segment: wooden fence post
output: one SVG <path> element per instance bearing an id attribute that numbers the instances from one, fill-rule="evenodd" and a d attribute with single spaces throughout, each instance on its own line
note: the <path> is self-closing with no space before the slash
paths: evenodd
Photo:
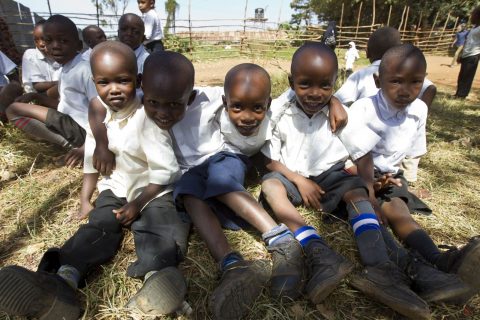
<path id="1" fill-rule="evenodd" d="M 243 34 L 240 43 L 240 53 L 244 52 L 243 51 L 244 42 L 246 37 L 246 28 L 247 14 L 248 0 L 245 0 L 244 18 L 243 21 Z"/>
<path id="2" fill-rule="evenodd" d="M 341 13 L 340 22 L 338 30 L 338 38 L 339 40 L 342 36 L 343 17 L 344 13 L 344 4 L 342 1 L 342 6 Z M 340 41 L 338 41 L 338 46 L 337 44 L 338 48 L 340 45 Z"/>
<path id="3" fill-rule="evenodd" d="M 388 15 L 387 22 L 386 26 L 389 26 L 390 25 L 390 21 L 392 9 L 392 5 L 390 3 L 389 11 Z"/>
<path id="4" fill-rule="evenodd" d="M 401 19 L 398 29 L 400 32 L 403 24 L 404 18 L 404 17 L 406 9 L 406 7 L 405 5 L 402 13 Z"/>
<path id="5" fill-rule="evenodd" d="M 408 20 L 410 7 L 408 5 L 407 8 L 405 20 L 404 29 L 404 34 L 406 30 L 408 25 Z"/>
<path id="6" fill-rule="evenodd" d="M 357 39 L 358 30 L 360 21 L 361 13 L 363 4 L 363 0 L 361 3 L 360 1 L 360 5 L 357 19 L 357 23 L 355 35 L 355 39 Z"/>
<path id="7" fill-rule="evenodd" d="M 371 28 L 372 32 L 375 24 L 375 23 L 376 7 L 375 9 L 376 5 L 376 4 L 375 0 L 372 0 L 372 26 Z"/>
<path id="8" fill-rule="evenodd" d="M 191 14 L 191 0 L 189 0 L 188 9 L 188 16 L 189 34 L 189 49 L 192 59 L 193 57 L 193 48 L 192 31 Z"/>
<path id="9" fill-rule="evenodd" d="M 447 16 L 447 18 L 444 24 L 440 38 L 440 39 L 437 41 L 441 44 L 447 25 L 450 19 L 450 16 L 451 12 L 449 12 Z M 437 44 L 436 48 L 436 52 L 438 52 L 439 47 Z"/>

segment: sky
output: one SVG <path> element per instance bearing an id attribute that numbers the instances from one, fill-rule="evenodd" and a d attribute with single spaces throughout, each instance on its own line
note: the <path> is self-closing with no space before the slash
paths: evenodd
<path id="1" fill-rule="evenodd" d="M 289 21 L 292 13 L 290 6 L 290 0 L 191 0 L 191 20 L 207 20 L 194 22 L 194 26 L 200 26 L 225 24 L 225 23 L 210 21 L 213 19 L 244 19 L 245 4 L 247 1 L 247 17 L 253 17 L 255 8 L 265 8 L 265 17 L 270 22 L 275 23 Z M 95 7 L 90 0 L 50 0 L 50 5 L 53 13 L 86 13 L 95 14 Z M 48 7 L 47 0 L 15 0 L 30 8 L 33 12 L 48 12 Z M 189 0 L 177 0 L 180 6 L 179 10 L 177 13 L 177 19 L 188 19 L 188 10 Z M 137 6 L 136 0 L 130 0 L 126 12 L 140 13 Z M 165 19 L 164 1 L 160 0 L 156 0 L 156 9 L 161 12 L 161 16 Z"/>

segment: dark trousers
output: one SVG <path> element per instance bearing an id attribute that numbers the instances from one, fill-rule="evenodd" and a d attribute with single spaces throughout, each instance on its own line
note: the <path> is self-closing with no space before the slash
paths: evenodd
<path id="1" fill-rule="evenodd" d="M 145 45 L 145 46 L 150 53 L 156 52 L 159 51 L 164 51 L 164 46 L 162 40 L 155 40 L 151 42 Z"/>
<path id="2" fill-rule="evenodd" d="M 118 198 L 109 190 L 101 192 L 96 201 L 96 207 L 90 214 L 88 223 L 81 226 L 77 231 L 60 249 L 54 248 L 47 251 L 40 263 L 39 270 L 50 272 L 56 272 L 61 265 L 70 265 L 79 270 L 83 279 L 91 269 L 103 264 L 112 259 L 118 250 L 123 238 L 123 227 L 116 218 L 112 210 L 120 208 L 127 203 L 126 198 Z M 127 275 L 131 277 L 143 277 L 147 272 L 164 268 L 170 266 L 176 266 L 183 258 L 186 250 L 190 224 L 177 213 L 171 193 L 158 198 L 154 199 L 143 209 L 138 217 L 132 224 L 130 228 L 133 234 L 137 258 L 128 268 Z"/>
<path id="3" fill-rule="evenodd" d="M 461 59 L 461 67 L 458 78 L 457 83 L 457 90 L 455 96 L 465 98 L 469 93 L 471 89 L 472 85 L 480 58 L 480 54 L 464 58 Z"/>

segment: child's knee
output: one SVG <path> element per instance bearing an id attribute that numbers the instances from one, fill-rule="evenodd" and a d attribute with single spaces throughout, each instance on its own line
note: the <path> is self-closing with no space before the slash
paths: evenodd
<path id="1" fill-rule="evenodd" d="M 363 188 L 356 188 L 345 193 L 343 197 L 343 199 L 346 203 L 355 202 L 366 200 L 368 201 L 369 200 L 367 191 Z"/>
<path id="2" fill-rule="evenodd" d="M 277 179 L 269 179 L 262 181 L 261 187 L 261 191 L 268 201 L 269 197 L 271 199 L 272 195 L 278 195 L 280 191 L 285 190 L 285 188 L 281 182 Z"/>

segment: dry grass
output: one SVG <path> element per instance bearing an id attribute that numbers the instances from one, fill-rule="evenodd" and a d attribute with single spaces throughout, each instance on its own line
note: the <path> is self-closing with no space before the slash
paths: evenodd
<path id="1" fill-rule="evenodd" d="M 12 180 L 0 183 L 0 206 L 1 210 L 0 249 L 1 265 L 18 264 L 34 270 L 43 252 L 51 246 L 59 246 L 75 232 L 80 223 L 70 219 L 71 214 L 78 209 L 78 196 L 81 180 L 81 170 L 56 167 L 50 163 L 60 152 L 28 139 L 9 126 L 0 126 L 0 169 L 11 172 Z M 430 112 L 428 131 L 428 155 L 422 159 L 418 185 L 432 190 L 432 198 L 426 202 L 434 209 L 434 215 L 415 218 L 425 227 L 437 243 L 459 245 L 464 243 L 472 236 L 480 234 L 480 220 L 478 214 L 480 210 L 480 134 L 479 130 L 480 112 L 478 101 L 474 103 L 449 100 L 441 92 Z M 281 304 L 271 300 L 265 292 L 252 309 L 248 319 L 399 319 L 391 310 L 368 299 L 349 287 L 345 281 L 322 305 L 314 307 L 305 300 Z M 113 261 L 95 270 L 88 280 L 88 285 L 78 293 L 86 309 L 84 319 L 124 319 L 128 316 L 122 308 L 130 297 L 141 285 L 140 281 L 126 277 L 125 272 L 128 265 L 135 257 L 132 237 L 127 233 L 121 249 Z M 188 300 L 194 311 L 194 319 L 204 319 L 209 317 L 207 305 L 209 296 L 217 282 L 216 266 L 197 234 L 193 232 L 186 261 L 181 265 L 188 282 Z M 348 225 L 344 222 L 323 225 L 316 213 L 302 209 L 310 223 L 316 226 L 335 250 L 343 254 L 360 267 L 358 254 Z M 233 247 L 249 258 L 269 258 L 258 234 L 254 232 L 225 232 Z M 477 295 L 467 306 L 432 306 L 432 314 L 435 319 L 480 319 L 480 299 Z M 274 80 L 276 92 L 287 83 L 281 80 Z"/>

